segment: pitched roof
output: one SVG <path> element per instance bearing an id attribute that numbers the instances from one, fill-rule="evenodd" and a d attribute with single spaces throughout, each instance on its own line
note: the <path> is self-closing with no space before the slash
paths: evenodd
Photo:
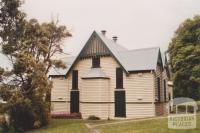
<path id="1" fill-rule="evenodd" d="M 100 39 L 103 43 L 110 51 L 112 55 L 115 59 L 128 74 L 131 71 L 136 71 L 151 70 L 155 70 L 159 59 L 160 60 L 162 64 L 162 60 L 159 47 L 147 48 L 131 50 L 128 50 L 122 46 L 118 44 L 112 40 L 107 38 L 106 36 L 101 33 L 94 31 L 91 36 L 90 38 L 94 35 L 95 35 L 100 38 Z M 68 65 L 67 69 L 64 70 L 58 69 L 55 71 L 54 69 L 54 72 L 50 72 L 50 77 L 53 73 L 53 75 L 66 75 L 71 69 L 75 63 L 77 61 L 82 50 L 84 50 L 85 46 L 84 46 L 77 57 L 73 58 L 72 62 Z M 67 61 L 67 58 L 66 60 L 63 61 Z"/>
<path id="2" fill-rule="evenodd" d="M 159 56 L 160 52 L 160 48 L 159 47 L 145 48 L 140 49 L 128 50 L 125 48 L 116 43 L 112 40 L 108 39 L 105 35 L 102 34 L 97 32 L 98 35 L 113 54 L 124 68 L 127 71 L 134 71 L 151 70 L 155 70 L 157 65 L 157 63 Z"/>
<path id="3" fill-rule="evenodd" d="M 157 63 L 159 52 L 159 47 L 156 47 L 152 48 L 146 48 L 142 49 L 132 50 L 121 52 L 118 53 L 120 59 L 119 59 L 121 62 L 125 67 L 128 71 L 133 71 L 150 70 L 155 70 L 157 65 Z"/>
<path id="4" fill-rule="evenodd" d="M 48 75 L 52 76 L 65 75 L 68 71 L 73 62 L 74 62 L 75 58 L 74 56 L 70 56 L 72 57 L 67 57 L 60 59 L 66 64 L 67 68 L 66 69 L 58 68 L 51 68 L 51 70 L 50 70 Z"/>
<path id="5" fill-rule="evenodd" d="M 101 33 L 94 31 L 94 33 L 96 33 L 101 39 L 105 44 L 112 52 L 117 52 L 126 51 L 129 50 L 124 47 L 118 44 L 112 40 L 107 38 L 106 36 Z"/>

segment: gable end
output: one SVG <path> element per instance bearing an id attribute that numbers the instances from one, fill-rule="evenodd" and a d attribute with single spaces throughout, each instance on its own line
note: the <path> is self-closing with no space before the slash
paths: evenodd
<path id="1" fill-rule="evenodd" d="M 126 73 L 127 75 L 128 73 L 128 72 L 119 61 L 114 55 L 111 50 L 107 47 L 105 43 L 99 36 L 96 31 L 94 31 L 89 39 L 85 45 L 72 64 L 66 74 L 66 78 L 67 76 L 72 69 L 74 65 L 79 60 L 77 59 L 82 59 L 87 58 L 101 56 L 112 56 L 117 62 L 120 66 Z M 93 47 L 91 42 L 93 41 L 96 40 L 95 44 Z M 95 48 L 96 46 L 96 50 Z"/>
<path id="2" fill-rule="evenodd" d="M 111 54 L 109 50 L 96 35 L 92 35 L 88 42 L 87 42 L 85 47 L 80 54 L 80 58 L 82 59 L 87 58 L 101 56 L 110 56 Z"/>

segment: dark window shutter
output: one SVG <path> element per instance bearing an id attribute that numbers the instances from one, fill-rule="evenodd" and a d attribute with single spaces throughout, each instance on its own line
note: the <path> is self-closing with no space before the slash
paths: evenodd
<path id="1" fill-rule="evenodd" d="M 164 80 L 164 99 L 166 102 L 166 80 Z"/>
<path id="2" fill-rule="evenodd" d="M 79 111 L 79 91 L 71 91 L 70 102 L 71 100 L 70 109 L 70 113 L 78 113 Z"/>
<path id="3" fill-rule="evenodd" d="M 72 73 L 72 88 L 73 90 L 77 90 L 78 88 L 78 70 L 73 70 Z"/>
<path id="4" fill-rule="evenodd" d="M 161 100 L 160 95 L 160 78 L 158 76 L 157 80 L 157 84 L 158 94 L 158 102 L 162 101 Z"/>
<path id="5" fill-rule="evenodd" d="M 119 68 L 116 68 L 116 89 L 123 89 L 123 69 Z"/>
<path id="6" fill-rule="evenodd" d="M 100 57 L 95 57 L 93 58 L 92 59 L 92 67 L 95 68 L 99 68 L 100 66 Z"/>
<path id="7" fill-rule="evenodd" d="M 125 91 L 115 91 L 115 117 L 126 117 L 126 98 Z"/>

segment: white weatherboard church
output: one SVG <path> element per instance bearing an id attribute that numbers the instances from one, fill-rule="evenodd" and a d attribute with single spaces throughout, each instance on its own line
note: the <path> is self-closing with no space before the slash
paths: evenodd
<path id="1" fill-rule="evenodd" d="M 172 87 L 168 85 L 169 77 L 170 75 L 166 57 L 162 58 L 159 47 L 132 50 L 128 50 L 117 43 L 117 37 L 113 37 L 113 39 L 107 39 L 105 30 L 100 33 L 94 31 L 87 42 L 82 49 L 78 56 L 65 58 L 63 60 L 67 65 L 67 69 L 52 69 L 49 76 L 50 76 L 53 82 L 53 88 L 51 92 L 51 97 L 52 113 L 56 112 L 57 113 L 61 112 L 72 113 L 80 112 L 83 118 L 85 119 L 92 115 L 94 115 L 102 119 L 129 118 L 138 118 L 151 117 L 166 114 L 167 112 L 167 106 L 169 101 L 173 96 L 172 91 Z"/>

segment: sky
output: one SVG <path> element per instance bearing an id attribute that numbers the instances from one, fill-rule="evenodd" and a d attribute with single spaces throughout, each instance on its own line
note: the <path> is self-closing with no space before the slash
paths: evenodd
<path id="1" fill-rule="evenodd" d="M 133 49 L 150 47 L 159 46 L 163 53 L 167 48 L 169 43 L 179 25 L 187 18 L 191 18 L 195 15 L 200 14 L 200 0 L 25 0 L 25 4 L 20 8 L 25 12 L 26 12 L 29 19 L 34 18 L 38 19 L 40 23 L 50 21 L 54 18 L 55 19 L 59 19 L 60 24 L 65 25 L 72 34 L 73 36 L 67 39 L 64 43 L 65 46 L 64 51 L 69 54 L 76 55 L 87 41 L 94 30 L 98 31 L 105 30 L 107 31 L 106 35 L 110 38 L 113 36 L 118 36 L 118 43 L 127 48 L 128 49 Z"/>

